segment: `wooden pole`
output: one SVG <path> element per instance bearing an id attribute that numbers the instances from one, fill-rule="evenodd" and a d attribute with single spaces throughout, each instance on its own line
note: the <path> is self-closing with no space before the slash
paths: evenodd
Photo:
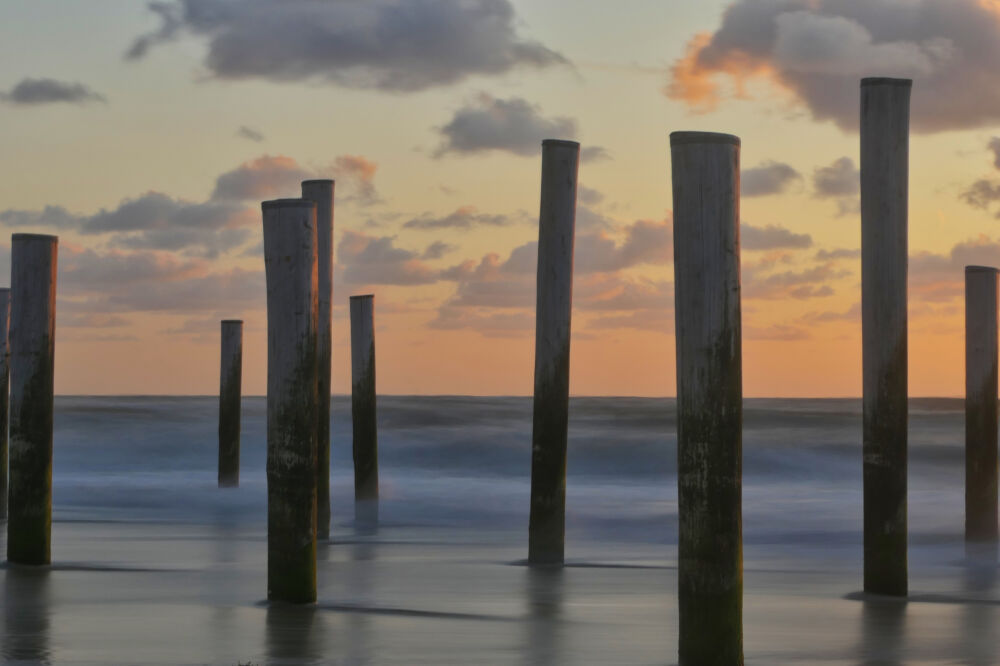
<path id="1" fill-rule="evenodd" d="M 564 560 L 565 478 L 566 473 L 573 259 L 577 181 L 580 145 L 573 141 L 545 140 L 542 144 L 542 166 L 537 275 L 536 322 L 529 547 L 529 564 L 562 564 Z"/>
<path id="2" fill-rule="evenodd" d="M 317 211 L 318 316 L 317 351 L 318 375 L 317 449 L 317 538 L 328 539 L 330 534 L 331 511 L 330 500 L 330 413 L 331 391 L 332 327 L 331 317 L 333 274 L 334 180 L 308 180 L 302 182 L 302 198 L 316 203 Z"/>
<path id="3" fill-rule="evenodd" d="M 742 385 L 740 246 L 739 239 L 740 139 L 733 135 L 702 132 L 675 132 L 670 135 L 672 165 L 678 434 L 677 455 L 679 531 L 678 562 L 679 623 L 679 655 L 681 666 L 735 665 L 743 663 L 742 628 Z"/>
<path id="4" fill-rule="evenodd" d="M 352 385 L 353 454 L 355 478 L 355 521 L 363 527 L 378 525 L 378 463 L 377 440 L 375 346 L 374 329 L 374 295 L 359 295 L 350 297 Z"/>
<path id="5" fill-rule="evenodd" d="M 17 233 L 12 236 L 11 260 L 10 379 L 9 489 L 7 559 L 15 564 L 46 565 L 51 563 L 51 485 L 53 440 L 54 350 L 58 238 L 54 236 Z"/>
<path id="6" fill-rule="evenodd" d="M 910 79 L 866 78 L 861 81 L 861 211 L 862 251 L 863 405 L 864 565 L 864 588 L 866 592 L 900 596 L 907 595 L 907 247 L 908 159 Z"/>
<path id="7" fill-rule="evenodd" d="M 297 199 L 267 201 L 262 204 L 267 295 L 268 341 L 267 413 L 268 547 L 268 599 L 296 603 L 314 602 L 316 598 L 316 436 L 317 386 L 316 344 L 318 312 L 317 289 L 316 208 L 315 202 Z"/>
<path id="8" fill-rule="evenodd" d="M 996 542 L 998 538 L 998 270 L 992 267 L 965 266 L 966 392 L 965 408 L 966 418 L 966 451 L 965 536 L 967 541 Z"/>
<path id="9" fill-rule="evenodd" d="M 0 521 L 6 521 L 8 514 L 8 457 L 9 397 L 9 358 L 10 354 L 9 341 L 10 288 L 2 288 L 0 292 Z"/>
<path id="10" fill-rule="evenodd" d="M 243 322 L 239 320 L 222 320 L 221 325 L 221 357 L 220 380 L 218 481 L 219 487 L 239 487 L 242 363 L 243 333 Z"/>

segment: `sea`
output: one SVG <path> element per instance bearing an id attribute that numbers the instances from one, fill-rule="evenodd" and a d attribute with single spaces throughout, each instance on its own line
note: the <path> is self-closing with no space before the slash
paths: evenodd
<path id="1" fill-rule="evenodd" d="M 56 397 L 51 568 L 0 568 L 0 659 L 6 664 L 84 664 L 587 665 L 675 664 L 677 659 L 676 401 L 664 398 L 573 398 L 570 403 L 565 568 L 526 567 L 532 399 L 520 397 L 379 396 L 380 524 L 375 532 L 355 527 L 349 397 L 332 398 L 331 539 L 318 545 L 318 603 L 304 607 L 266 604 L 266 399 L 243 398 L 240 487 L 217 489 L 217 397 Z M 911 399 L 909 447 L 909 597 L 905 600 L 862 595 L 861 402 L 856 399 L 747 399 L 744 404 L 743 466 L 744 646 L 747 664 L 1000 664 L 1000 589 L 995 554 L 967 549 L 964 543 L 964 407 L 959 399 Z"/>

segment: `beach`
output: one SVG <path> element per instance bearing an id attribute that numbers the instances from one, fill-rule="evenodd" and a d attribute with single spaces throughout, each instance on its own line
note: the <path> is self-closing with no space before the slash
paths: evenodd
<path id="1" fill-rule="evenodd" d="M 676 501 L 674 400 L 581 397 L 571 400 L 565 569 L 525 567 L 530 461 L 531 398 L 383 397 L 379 400 L 380 526 L 374 534 L 354 530 L 349 399 L 335 396 L 332 411 L 332 536 L 318 547 L 318 604 L 304 607 L 267 605 L 264 398 L 244 398 L 240 488 L 216 489 L 217 397 L 56 397 L 52 556 L 51 568 L 6 567 L 0 572 L 2 659 L 9 664 L 676 664 Z M 860 400 L 749 400 L 744 405 L 744 644 L 747 664 L 990 664 L 1000 662 L 998 569 L 989 553 L 967 553 L 963 539 L 963 401 L 921 398 L 910 402 L 910 597 L 907 601 L 861 596 L 861 485 Z"/>

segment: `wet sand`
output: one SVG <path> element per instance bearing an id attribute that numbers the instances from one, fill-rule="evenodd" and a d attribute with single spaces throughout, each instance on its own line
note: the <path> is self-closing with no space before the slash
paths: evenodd
<path id="1" fill-rule="evenodd" d="M 265 535 L 257 529 L 205 525 L 80 521 L 54 524 L 55 563 L 49 568 L 6 567 L 0 571 L 3 604 L 1 625 L 3 663 L 100 664 L 633 664 L 675 664 L 676 640 L 676 573 L 673 547 L 650 544 L 597 544 L 572 535 L 568 543 L 569 565 L 563 569 L 532 569 L 523 565 L 523 535 L 511 532 L 489 534 L 460 529 L 388 526 L 371 536 L 355 535 L 343 525 L 319 552 L 319 602 L 313 608 L 265 604 Z M 818 549 L 748 545 L 745 566 L 745 643 L 747 664 L 991 664 L 1000 662 L 1000 606 L 996 567 L 966 560 L 960 540 L 942 537 L 914 550 L 910 601 L 868 598 L 858 593 L 861 569 L 844 566 L 856 544 Z"/>

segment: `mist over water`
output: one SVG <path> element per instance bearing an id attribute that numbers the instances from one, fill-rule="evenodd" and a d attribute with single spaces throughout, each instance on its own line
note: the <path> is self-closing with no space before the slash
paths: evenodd
<path id="1" fill-rule="evenodd" d="M 349 398 L 335 397 L 332 404 L 332 539 L 318 548 L 319 604 L 308 609 L 265 606 L 266 536 L 265 399 L 244 398 L 240 488 L 217 489 L 217 397 L 60 397 L 55 400 L 53 567 L 45 571 L 1 570 L 3 663 L 258 664 L 664 664 L 676 661 L 676 425 L 673 399 L 581 398 L 571 400 L 567 489 L 567 568 L 544 572 L 515 565 L 526 557 L 530 478 L 531 398 L 381 397 L 379 403 L 380 528 L 375 536 L 354 531 Z M 964 408 L 961 399 L 918 399 L 910 403 L 909 513 L 911 602 L 852 597 L 862 586 L 861 400 L 758 400 L 744 401 L 743 479 L 745 631 L 747 664 L 999 663 L 995 637 L 1000 621 L 996 561 L 967 556 L 963 542 Z"/>

